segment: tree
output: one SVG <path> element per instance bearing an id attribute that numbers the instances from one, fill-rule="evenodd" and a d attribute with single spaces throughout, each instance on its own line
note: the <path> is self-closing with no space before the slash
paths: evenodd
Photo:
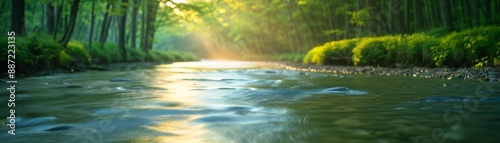
<path id="1" fill-rule="evenodd" d="M 157 1 L 147 1 L 147 12 L 146 19 L 145 34 L 145 38 L 142 39 L 145 40 L 141 43 L 145 44 L 141 46 L 144 48 L 144 51 L 147 51 L 152 49 L 154 36 L 156 19 L 156 14 L 159 4 L 159 2 Z"/>
<path id="2" fill-rule="evenodd" d="M 130 27 L 131 27 L 130 33 L 131 37 L 130 42 L 131 40 L 131 47 L 135 48 L 136 46 L 137 26 L 136 21 L 137 23 L 137 17 L 139 5 L 139 0 L 133 0 L 132 12 L 131 19 Z"/>
<path id="3" fill-rule="evenodd" d="M 104 44 L 106 42 L 109 29 L 110 25 L 112 18 L 111 20 L 110 14 L 112 10 L 112 5 L 111 3 L 107 3 L 103 20 L 101 27 L 102 27 L 101 30 L 100 38 L 99 41 L 102 48 Z"/>
<path id="4" fill-rule="evenodd" d="M 26 34 L 25 29 L 25 0 L 16 0 L 12 2 L 12 6 L 11 21 L 11 31 L 15 31 L 17 36 L 18 35 L 21 36 Z"/>
<path id="5" fill-rule="evenodd" d="M 121 50 L 123 59 L 126 60 L 127 60 L 127 57 L 125 45 L 125 35 L 126 21 L 128 0 L 122 0 L 122 4 L 121 2 L 122 8 L 122 12 L 120 16 L 119 31 L 118 37 L 119 35 L 118 42 L 119 47 Z"/>
<path id="6" fill-rule="evenodd" d="M 423 6 L 422 8 L 421 0 L 413 0 L 414 4 L 414 10 L 415 24 L 416 22 L 415 29 L 417 31 L 419 31 L 424 29 L 424 20 L 422 10 Z"/>
<path id="7" fill-rule="evenodd" d="M 79 7 L 80 0 L 74 0 L 71 7 L 70 21 L 69 22 L 64 35 L 60 42 L 61 43 L 63 48 L 66 48 L 67 45 L 70 40 L 74 29 L 75 23 L 76 20 Z"/>
<path id="8" fill-rule="evenodd" d="M 94 26 L 95 16 L 95 1 L 97 0 L 92 0 L 91 18 L 90 33 L 89 31 L 88 39 L 89 45 L 88 49 L 89 55 L 92 55 L 91 51 L 92 47 L 93 33 Z"/>
<path id="9" fill-rule="evenodd" d="M 46 13 L 45 11 L 47 19 L 46 22 L 46 30 L 48 34 L 53 34 L 55 26 L 54 24 L 55 20 L 54 10 L 55 10 L 53 5 L 49 3 L 45 4 L 46 6 Z"/>
<path id="10" fill-rule="evenodd" d="M 443 23 L 444 26 L 447 31 L 451 31 L 454 30 L 453 24 L 453 20 L 451 6 L 451 0 L 442 0 L 441 5 L 441 16 Z"/>

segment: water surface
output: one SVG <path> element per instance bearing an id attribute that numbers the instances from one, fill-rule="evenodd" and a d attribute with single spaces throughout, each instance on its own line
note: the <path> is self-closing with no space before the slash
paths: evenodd
<path id="1" fill-rule="evenodd" d="M 2 142 L 111 142 L 354 142 L 358 143 L 385 142 L 389 143 L 434 141 L 457 142 L 499 142 L 500 126 L 500 94 L 494 90 L 500 88 L 500 84 L 469 80 L 425 79 L 399 76 L 347 75 L 328 73 L 305 73 L 285 69 L 272 63 L 204 61 L 167 64 L 144 69 L 128 69 L 113 71 L 92 71 L 36 77 L 18 78 L 16 102 L 16 136 L 7 135 L 6 120 L 0 126 Z M 7 117 L 7 105 L 0 107 L 2 117 Z M 1 101 L 7 101 L 8 97 L 2 96 Z M 7 91 L 3 90 L 1 95 L 6 95 Z M 2 84 L 3 89 L 8 85 Z"/>

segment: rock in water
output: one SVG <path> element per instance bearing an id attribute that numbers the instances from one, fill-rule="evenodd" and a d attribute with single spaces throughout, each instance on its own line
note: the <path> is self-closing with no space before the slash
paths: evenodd
<path id="1" fill-rule="evenodd" d="M 467 99 L 466 97 L 462 97 L 448 96 L 435 96 L 433 97 L 428 97 L 420 99 L 419 102 L 441 102 L 458 101 L 463 101 Z"/>
<path id="2" fill-rule="evenodd" d="M 114 78 L 109 81 L 111 82 L 132 82 L 132 80 L 125 78 Z"/>
<path id="3" fill-rule="evenodd" d="M 52 121 L 56 119 L 56 117 L 52 117 L 51 116 L 47 117 L 40 117 L 31 119 L 27 119 L 25 120 L 21 118 L 17 123 L 16 121 L 18 127 L 32 126 L 44 124 L 48 122 Z"/>
<path id="4" fill-rule="evenodd" d="M 278 73 L 275 71 L 265 71 L 265 73 Z"/>
<path id="5" fill-rule="evenodd" d="M 73 128 L 73 126 L 63 125 L 62 126 L 58 126 L 47 129 L 44 131 L 52 131 L 50 132 L 56 131 L 67 130 Z"/>

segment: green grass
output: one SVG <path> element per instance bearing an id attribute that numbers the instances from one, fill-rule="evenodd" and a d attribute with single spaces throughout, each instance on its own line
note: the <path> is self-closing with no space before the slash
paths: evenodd
<path id="1" fill-rule="evenodd" d="M 390 66 L 399 64 L 417 66 L 436 67 L 469 67 L 474 66 L 479 67 L 491 65 L 498 65 L 500 60 L 500 27 L 492 26 L 487 27 L 480 27 L 452 33 L 439 37 L 434 36 L 443 32 L 438 29 L 436 30 L 438 34 L 434 34 L 427 32 L 408 35 L 397 35 L 359 38 L 328 42 L 323 45 L 315 47 L 308 52 L 303 61 L 306 64 L 310 63 L 320 65 L 326 64 L 343 65 L 347 63 L 342 63 L 342 59 L 348 60 L 352 60 L 353 65 Z"/>

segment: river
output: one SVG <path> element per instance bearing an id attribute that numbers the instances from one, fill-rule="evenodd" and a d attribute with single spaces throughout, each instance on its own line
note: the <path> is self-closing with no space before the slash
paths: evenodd
<path id="1" fill-rule="evenodd" d="M 3 120 L 0 126 L 2 142 L 16 143 L 29 142 L 45 143 L 54 142 L 70 143 L 79 142 L 204 142 L 284 142 L 354 142 L 358 143 L 449 142 L 492 142 L 500 142 L 500 95 L 496 89 L 500 89 L 500 84 L 470 80 L 455 80 L 398 76 L 346 75 L 327 73 L 308 73 L 286 69 L 276 64 L 259 62 L 200 61 L 202 62 L 183 62 L 159 65 L 149 68 L 131 68 L 109 71 L 91 71 L 33 77 L 18 78 L 16 86 L 16 127 L 15 136 L 8 134 L 8 120 Z M 7 103 L 0 106 L 2 118 L 9 117 Z M 1 100 L 6 103 L 8 99 L 7 90 L 3 90 Z M 0 86 L 4 89 L 8 86 L 4 83 Z"/>

